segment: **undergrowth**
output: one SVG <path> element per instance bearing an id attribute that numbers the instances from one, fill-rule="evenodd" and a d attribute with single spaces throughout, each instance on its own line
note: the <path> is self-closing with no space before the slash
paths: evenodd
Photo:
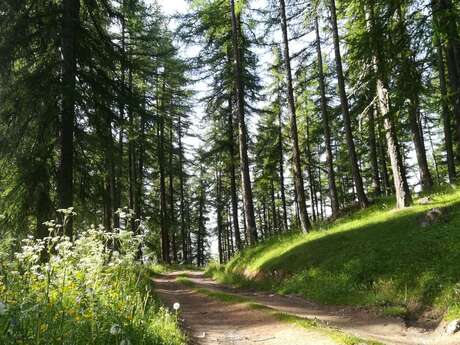
<path id="1" fill-rule="evenodd" d="M 152 294 L 151 284 L 145 268 L 135 260 L 141 239 L 130 232 L 122 230 L 110 234 L 101 228 L 92 226 L 81 234 L 72 242 L 64 236 L 59 235 L 61 227 L 53 222 L 48 222 L 50 236 L 44 239 L 27 238 L 22 242 L 20 251 L 13 254 L 7 251 L 0 252 L 0 344 L 55 345 L 180 345 L 185 344 L 185 339 L 178 327 L 176 317 L 163 308 Z M 71 214 L 72 210 L 62 210 Z"/>

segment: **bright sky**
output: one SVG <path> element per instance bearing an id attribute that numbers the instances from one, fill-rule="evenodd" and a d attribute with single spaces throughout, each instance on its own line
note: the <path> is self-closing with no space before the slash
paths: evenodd
<path id="1" fill-rule="evenodd" d="M 157 0 L 158 3 L 163 7 L 164 11 L 163 13 L 169 15 L 173 14 L 177 12 L 182 12 L 187 9 L 188 6 L 185 0 Z M 146 0 L 148 4 L 149 3 L 153 3 L 153 1 L 151 0 Z"/>

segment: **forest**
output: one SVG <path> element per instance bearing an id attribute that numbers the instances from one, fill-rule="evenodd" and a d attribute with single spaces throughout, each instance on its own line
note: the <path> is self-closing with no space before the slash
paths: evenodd
<path id="1" fill-rule="evenodd" d="M 321 338 L 298 344 L 420 344 L 424 328 L 431 331 L 426 344 L 460 345 L 460 269 L 458 265 L 460 246 L 460 191 L 457 187 L 460 159 L 460 2 L 451 0 L 0 0 L 0 344 L 184 345 L 192 338 L 198 344 L 250 344 L 213 338 L 213 326 L 200 324 L 190 311 L 208 305 L 210 316 L 235 304 L 249 307 L 245 320 L 274 306 L 250 299 L 244 288 L 278 295 L 284 308 L 265 312 L 265 325 L 275 322 L 296 335 L 298 326 Z M 282 296 L 293 294 L 322 305 L 349 306 L 352 321 L 362 309 L 375 313 L 376 324 L 386 317 L 405 321 L 404 327 L 372 332 L 336 323 L 339 331 L 308 313 L 302 319 L 289 313 L 289 303 Z M 262 344 L 292 344 L 277 333 Z M 245 339 L 262 339 L 247 320 Z M 226 284 L 238 289 L 238 295 L 227 295 Z M 195 299 L 176 292 L 188 288 Z M 441 329 L 452 337 L 440 337 L 436 332 Z M 214 312 L 210 300 L 222 303 Z M 237 327 L 229 317 L 229 333 Z M 222 289 L 208 284 L 211 277 Z M 264 336 L 276 332 L 267 326 Z"/>

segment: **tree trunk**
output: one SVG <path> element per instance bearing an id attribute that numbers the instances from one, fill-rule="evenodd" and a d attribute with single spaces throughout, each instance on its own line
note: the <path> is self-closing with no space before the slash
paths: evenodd
<path id="1" fill-rule="evenodd" d="M 144 163 L 145 141 L 145 129 L 146 125 L 145 114 L 141 112 L 140 125 L 140 130 L 138 150 L 138 156 L 136 180 L 135 206 L 134 210 L 136 219 L 142 220 L 143 216 L 143 203 L 144 181 Z M 145 103 L 143 109 L 145 112 Z M 139 226 L 138 229 L 139 232 Z"/>
<path id="2" fill-rule="evenodd" d="M 119 94 L 119 115 L 118 124 L 119 128 L 118 139 L 118 156 L 115 164 L 114 160 L 114 191 L 113 204 L 114 214 L 113 225 L 116 229 L 120 228 L 120 219 L 117 211 L 121 208 L 122 183 L 123 167 L 123 155 L 124 151 L 123 144 L 123 128 L 125 107 L 124 100 L 126 91 L 125 88 L 125 62 L 122 58 L 121 65 L 121 90 Z M 125 56 L 126 40 L 125 41 L 126 29 L 125 31 L 126 24 L 124 14 L 121 17 L 121 52 L 123 56 Z M 123 9 L 125 6 L 124 0 L 123 1 Z"/>
<path id="3" fill-rule="evenodd" d="M 447 163 L 449 183 L 454 183 L 456 179 L 456 174 L 454 156 L 452 138 L 451 119 L 451 115 L 448 104 L 448 95 L 446 83 L 445 73 L 445 69 L 443 53 L 442 47 L 440 41 L 438 37 L 435 38 L 436 44 L 439 79 L 440 85 L 441 99 L 442 115 L 444 136 L 444 140 L 447 158 Z"/>
<path id="4" fill-rule="evenodd" d="M 66 209 L 73 206 L 73 197 L 74 145 L 75 110 L 76 106 L 76 79 L 77 67 L 76 58 L 78 42 L 80 0 L 63 0 L 62 39 L 62 106 L 60 126 L 60 153 L 58 183 L 59 208 Z M 64 234 L 71 238 L 73 235 L 73 225 L 72 218 L 69 217 L 63 227 Z"/>
<path id="5" fill-rule="evenodd" d="M 237 105 L 239 136 L 240 170 L 241 170 L 242 190 L 243 202 L 247 235 L 248 240 L 250 245 L 256 244 L 257 238 L 257 234 L 254 213 L 252 190 L 250 178 L 247 142 L 247 131 L 245 122 L 244 105 L 244 95 L 242 69 L 242 61 L 240 56 L 239 39 L 240 33 L 238 21 L 240 21 L 235 12 L 234 0 L 230 0 L 230 5 L 232 28 L 232 36 L 234 63 L 234 74 Z"/>
<path id="6" fill-rule="evenodd" d="M 423 117 L 420 121 L 422 128 L 422 120 L 424 123 L 424 125 L 427 130 L 428 140 L 432 154 L 434 167 L 435 169 L 437 183 L 439 184 L 440 179 L 439 168 L 438 162 L 435 153 L 435 149 L 432 136 L 431 130 L 428 122 L 426 117 Z"/>
<path id="7" fill-rule="evenodd" d="M 222 242 L 223 232 L 222 209 L 222 202 L 221 191 L 222 187 L 221 176 L 219 171 L 216 171 L 215 177 L 216 179 L 216 207 L 217 225 L 218 245 L 219 259 L 219 263 L 222 264 L 224 260 L 223 259 L 223 247 Z"/>
<path id="8" fill-rule="evenodd" d="M 295 104 L 292 80 L 292 76 L 290 60 L 288 34 L 286 13 L 284 0 L 279 0 L 283 41 L 284 60 L 287 86 L 287 91 L 288 109 L 290 116 L 290 129 L 293 153 L 292 152 L 293 166 L 293 174 L 299 214 L 301 228 L 303 232 L 307 232 L 310 230 L 311 226 L 308 216 L 306 205 L 305 189 L 303 179 L 301 164 L 300 149 L 299 149 L 297 125 Z"/>
<path id="9" fill-rule="evenodd" d="M 198 267 L 202 267 L 205 263 L 204 252 L 204 247 L 205 221 L 204 217 L 205 207 L 205 188 L 203 178 L 203 172 L 204 170 L 203 166 L 200 166 L 200 181 L 199 208 L 198 222 L 197 255 L 197 263 Z"/>
<path id="10" fill-rule="evenodd" d="M 188 254 L 187 241 L 186 232 L 185 215 L 185 206 L 184 185 L 183 156 L 182 133 L 182 126 L 181 117 L 179 114 L 178 123 L 178 129 L 179 161 L 179 172 L 180 194 L 180 226 L 182 246 L 182 254 L 184 262 L 188 262 Z"/>
<path id="11" fill-rule="evenodd" d="M 331 206 L 332 217 L 338 216 L 339 206 L 333 163 L 333 158 L 331 140 L 331 134 L 329 122 L 329 118 L 327 108 L 327 104 L 323 66 L 321 47 L 321 40 L 319 31 L 318 18 L 316 15 L 315 18 L 316 44 L 317 49 L 318 69 L 318 75 L 320 92 L 321 98 L 320 97 L 322 120 L 326 150 L 326 162 L 328 178 L 329 195 Z"/>
<path id="12" fill-rule="evenodd" d="M 389 177 L 387 166 L 387 152 L 385 138 L 382 127 L 382 125 L 379 120 L 379 127 L 378 138 L 379 158 L 381 170 L 382 182 L 385 195 L 389 195 L 394 192 L 391 186 L 390 175 Z M 378 112 L 375 113 L 378 114 Z"/>
<path id="13" fill-rule="evenodd" d="M 424 140 L 422 134 L 422 129 L 419 122 L 419 102 L 418 95 L 413 95 L 412 100 L 411 98 L 408 111 L 409 115 L 409 121 L 416 153 L 417 161 L 420 173 L 420 179 L 423 191 L 427 191 L 431 190 L 433 186 L 433 182 L 431 174 L 429 170 L 428 165 Z"/>
<path id="14" fill-rule="evenodd" d="M 311 149 L 310 144 L 310 135 L 309 116 L 307 115 L 305 120 L 306 126 L 306 135 L 305 142 L 306 140 L 305 150 L 305 154 L 307 167 L 307 171 L 309 183 L 310 200 L 311 206 L 311 211 L 313 223 L 317 221 L 317 210 L 315 202 L 314 181 L 314 176 L 312 166 L 313 165 Z"/>
<path id="15" fill-rule="evenodd" d="M 165 181 L 164 152 L 164 135 L 165 137 L 164 128 L 164 114 L 160 113 L 158 117 L 158 133 L 159 141 L 158 154 L 158 158 L 160 181 L 160 226 L 162 250 L 162 258 L 163 262 L 167 263 L 171 263 L 170 254 L 170 244 L 168 227 L 167 220 L 168 215 L 167 214 L 166 187 Z M 163 81 L 162 94 L 161 109 L 164 109 L 164 99 L 165 81 Z"/>
<path id="16" fill-rule="evenodd" d="M 232 217 L 235 240 L 236 246 L 239 252 L 242 250 L 241 234 L 240 233 L 238 211 L 238 200 L 236 179 L 235 168 L 235 149 L 233 117 L 233 98 L 231 93 L 228 102 L 229 109 L 228 114 L 228 126 L 229 154 L 230 189 L 231 194 L 232 212 Z"/>
<path id="17" fill-rule="evenodd" d="M 273 222 L 273 226 L 274 232 L 276 232 L 278 233 L 280 229 L 280 225 L 277 216 L 277 212 L 276 208 L 275 195 L 274 185 L 273 178 L 270 182 L 271 205 L 271 209 Z"/>
<path id="18" fill-rule="evenodd" d="M 337 79 L 341 103 L 341 107 L 343 118 L 349 157 L 350 161 L 353 179 L 355 186 L 358 200 L 361 207 L 367 207 L 369 203 L 364 190 L 361 174 L 359 169 L 357 156 L 352 131 L 348 100 L 345 88 L 345 82 L 343 72 L 340 48 L 340 44 L 337 23 L 335 0 L 330 0 L 330 7 L 333 38 L 337 75 Z"/>
<path id="19" fill-rule="evenodd" d="M 168 221 L 169 231 L 172 232 L 172 250 L 173 260 L 176 264 L 178 262 L 177 251 L 177 238 L 175 217 L 174 184 L 173 161 L 173 122 L 171 118 L 170 122 L 169 135 L 169 161 L 168 165 L 169 179 L 169 198 L 170 198 L 169 202 L 170 204 L 169 209 L 170 213 Z"/>
<path id="20" fill-rule="evenodd" d="M 372 173 L 372 181 L 374 194 L 378 196 L 382 193 L 380 181 L 378 162 L 376 134 L 375 127 L 376 129 L 375 118 L 375 113 L 378 111 L 373 103 L 369 108 L 368 113 L 369 138 L 369 155 Z"/>
<path id="21" fill-rule="evenodd" d="M 390 103 L 386 78 L 383 66 L 383 62 L 378 45 L 378 42 L 373 42 L 374 46 L 374 67 L 376 70 L 376 75 L 377 79 L 376 83 L 376 87 L 380 113 L 383 118 L 383 122 L 392 170 L 396 197 L 396 204 L 397 208 L 403 208 L 408 206 L 411 204 L 412 200 L 406 176 L 404 167 L 393 118 L 390 107 Z M 376 30 L 375 26 L 373 8 L 371 4 L 370 11 L 370 31 L 373 32 Z"/>
<path id="22" fill-rule="evenodd" d="M 287 209 L 285 192 L 284 177 L 284 157 L 282 128 L 283 128 L 282 120 L 281 115 L 281 105 L 280 110 L 278 114 L 278 141 L 279 163 L 279 174 L 280 190 L 282 206 L 283 214 L 282 216 L 283 222 L 284 231 L 288 232 Z"/>
<path id="23" fill-rule="evenodd" d="M 383 117 L 389 156 L 391 164 L 396 195 L 396 202 L 397 208 L 403 208 L 409 206 L 411 203 L 411 197 L 405 174 L 405 170 L 403 165 L 402 158 L 396 134 L 396 130 L 394 126 L 393 120 L 391 117 L 389 103 L 388 91 L 383 81 L 379 79 L 377 81 L 377 94 L 378 94 L 380 110 Z"/>
<path id="24" fill-rule="evenodd" d="M 134 197 L 136 180 L 135 157 L 135 149 L 134 134 L 135 130 L 134 125 L 134 121 L 133 106 L 131 100 L 128 103 L 128 126 L 129 124 L 128 132 L 128 204 L 130 210 L 134 210 L 134 206 L 135 202 Z M 130 67 L 128 73 L 128 91 L 131 96 L 133 89 L 133 80 L 132 71 Z M 135 219 L 132 217 L 130 221 L 131 232 L 135 233 Z M 128 48 L 128 54 L 130 54 L 129 50 Z"/>
<path id="25" fill-rule="evenodd" d="M 104 112 L 105 120 L 105 132 L 103 128 L 104 136 L 104 164 L 106 171 L 104 175 L 104 192 L 105 196 L 104 205 L 104 228 L 109 232 L 112 228 L 114 213 L 113 207 L 114 201 L 114 183 L 115 179 L 114 164 L 114 153 L 113 155 L 114 147 L 113 142 L 112 129 L 111 116 L 109 112 Z"/>

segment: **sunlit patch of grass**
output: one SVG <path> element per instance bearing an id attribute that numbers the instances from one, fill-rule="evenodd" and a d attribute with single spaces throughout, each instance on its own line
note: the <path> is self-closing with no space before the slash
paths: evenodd
<path id="1" fill-rule="evenodd" d="M 196 285 L 191 280 L 186 277 L 182 276 L 180 276 L 175 279 L 176 281 L 177 282 L 183 285 L 188 287 L 192 287 Z"/>
<path id="2" fill-rule="evenodd" d="M 272 239 L 243 251 L 225 266 L 214 265 L 209 268 L 207 274 L 222 282 L 239 286 L 274 291 L 283 294 L 298 294 L 321 303 L 363 306 L 376 310 L 388 315 L 417 317 L 425 309 L 447 310 L 446 318 L 460 317 L 460 293 L 455 292 L 460 274 L 460 188 L 431 194 L 429 204 L 420 204 L 416 199 L 414 206 L 401 210 L 394 209 L 393 201 L 386 198 L 378 200 L 370 207 L 328 224 L 324 224 L 308 234 L 289 234 L 284 237 Z M 420 227 L 420 219 L 430 208 L 441 208 L 446 215 L 437 223 L 424 228 Z"/>

